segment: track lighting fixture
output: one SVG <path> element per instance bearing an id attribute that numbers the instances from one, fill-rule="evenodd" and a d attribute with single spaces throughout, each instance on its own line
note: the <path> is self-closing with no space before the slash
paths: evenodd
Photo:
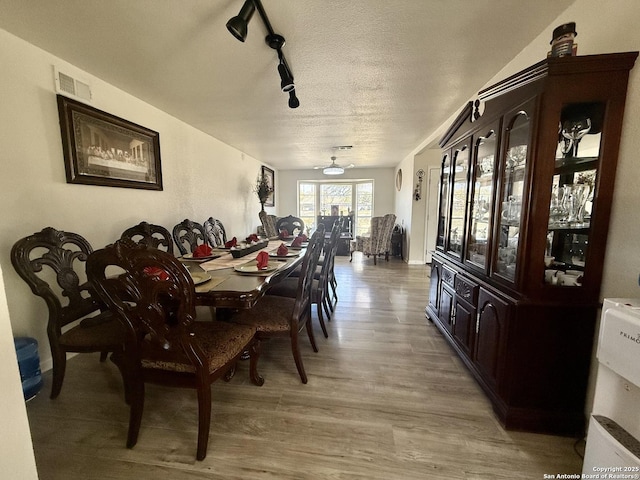
<path id="1" fill-rule="evenodd" d="M 278 71 L 280 75 L 281 81 L 281 88 L 283 92 L 287 93 L 295 89 L 295 84 L 294 86 L 293 80 L 284 63 L 278 63 Z"/>
<path id="2" fill-rule="evenodd" d="M 232 18 L 227 22 L 226 26 L 230 33 L 237 39 L 242 42 L 246 40 L 248 29 L 248 24 L 255 10 L 255 5 L 253 0 L 246 0 L 242 8 L 237 16 Z"/>
<path id="3" fill-rule="evenodd" d="M 288 104 L 290 108 L 297 108 L 300 104 L 295 92 L 295 87 L 293 74 L 282 51 L 285 41 L 284 37 L 275 33 L 272 28 L 263 6 L 260 0 L 246 0 L 242 8 L 237 16 L 230 19 L 226 24 L 227 28 L 233 36 L 242 42 L 246 40 L 248 29 L 248 24 L 256 8 L 268 32 L 265 41 L 269 47 L 277 51 L 279 61 L 277 68 L 281 81 L 281 90 L 289 95 L 289 99 Z"/>
<path id="4" fill-rule="evenodd" d="M 295 89 L 293 89 L 289 91 L 289 99 L 288 104 L 290 108 L 296 108 L 301 104 L 295 94 Z"/>

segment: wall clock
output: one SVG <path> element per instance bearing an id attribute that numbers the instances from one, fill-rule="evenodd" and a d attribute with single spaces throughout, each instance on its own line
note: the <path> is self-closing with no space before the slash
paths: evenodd
<path id="1" fill-rule="evenodd" d="M 398 169 L 396 176 L 395 183 L 397 191 L 399 191 L 401 190 L 402 182 L 402 169 Z"/>

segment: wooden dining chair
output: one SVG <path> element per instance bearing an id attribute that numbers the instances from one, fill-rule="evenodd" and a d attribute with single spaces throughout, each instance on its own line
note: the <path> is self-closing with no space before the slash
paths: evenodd
<path id="1" fill-rule="evenodd" d="M 278 236 L 285 229 L 289 235 L 293 235 L 295 236 L 304 233 L 305 229 L 305 225 L 303 220 L 297 217 L 291 215 L 278 219 L 276 223 L 276 229 Z"/>
<path id="2" fill-rule="evenodd" d="M 339 222 L 335 222 L 328 241 L 324 242 L 323 255 L 321 260 L 319 260 L 313 275 L 311 294 L 312 303 L 316 305 L 317 309 L 317 316 L 324 336 L 328 339 L 328 333 L 324 319 L 325 314 L 329 321 L 333 311 L 333 307 L 329 290 L 330 286 L 330 273 L 333 267 L 333 262 L 337 249 L 341 226 Z M 296 270 L 287 278 L 276 284 L 267 291 L 267 295 L 274 295 L 292 298 L 297 296 L 298 283 L 302 270 Z"/>
<path id="3" fill-rule="evenodd" d="M 145 221 L 142 222 L 125 230 L 121 235 L 121 239 L 128 239 L 136 243 L 142 243 L 154 248 L 158 248 L 173 254 L 174 250 L 174 242 L 170 232 L 162 226 L 151 224 Z"/>
<path id="4" fill-rule="evenodd" d="M 186 219 L 174 226 L 172 233 L 175 243 L 182 256 L 194 251 L 200 244 L 208 244 L 207 238 L 202 224 Z"/>
<path id="5" fill-rule="evenodd" d="M 203 226 L 207 240 L 210 246 L 214 248 L 217 247 L 224 247 L 227 239 L 226 231 L 221 221 L 210 216 L 204 223 L 203 221 Z"/>
<path id="6" fill-rule="evenodd" d="M 256 337 L 261 340 L 276 336 L 286 336 L 290 338 L 293 357 L 302 383 L 307 384 L 307 378 L 302 359 L 299 346 L 299 332 L 305 328 L 314 351 L 318 352 L 313 333 L 311 322 L 311 291 L 314 271 L 324 242 L 324 226 L 320 226 L 314 233 L 309 241 L 303 258 L 301 272 L 297 285 L 297 293 L 295 298 L 291 298 L 273 295 L 264 295 L 253 308 L 239 311 L 230 318 L 233 323 L 252 326 L 256 329 Z"/>
<path id="7" fill-rule="evenodd" d="M 48 308 L 47 332 L 53 363 L 53 377 L 50 398 L 54 399 L 60 394 L 66 370 L 66 356 L 68 352 L 79 353 L 101 352 L 101 361 L 105 360 L 109 352 L 115 352 L 111 359 L 121 368 L 120 359 L 125 339 L 125 331 L 120 323 L 93 294 L 91 287 L 85 280 L 85 263 L 88 256 L 93 250 L 88 241 L 79 234 L 57 230 L 48 226 L 41 231 L 16 241 L 11 251 L 11 261 L 17 273 L 29 286 L 34 294 L 44 299 Z"/>
<path id="8" fill-rule="evenodd" d="M 261 222 L 265 235 L 269 238 L 278 238 L 278 232 L 276 229 L 277 217 L 274 215 L 270 215 L 265 211 L 263 210 L 259 212 L 259 218 Z"/>
<path id="9" fill-rule="evenodd" d="M 192 278 L 180 261 L 166 252 L 125 241 L 120 241 L 91 254 L 87 262 L 87 274 L 97 293 L 124 325 L 127 333 L 124 358 L 131 403 L 127 448 L 132 448 L 137 442 L 143 411 L 146 383 L 155 383 L 169 386 L 195 388 L 198 396 L 198 438 L 196 459 L 201 460 L 206 458 L 211 418 L 211 384 L 217 379 L 230 373 L 243 352 L 248 351 L 250 358 L 250 380 L 257 385 L 262 385 L 264 381 L 257 371 L 257 361 L 259 353 L 259 341 L 254 338 L 256 327 L 218 321 L 196 322 L 195 289 Z"/>
<path id="10" fill-rule="evenodd" d="M 330 300 L 329 304 L 333 312 L 338 300 L 337 278 L 335 274 L 335 257 L 339 249 L 342 235 L 345 232 L 350 233 L 352 217 L 348 216 L 340 217 L 340 232 L 336 241 L 336 249 L 332 259 L 331 267 L 329 273 L 329 285 L 331 289 Z"/>

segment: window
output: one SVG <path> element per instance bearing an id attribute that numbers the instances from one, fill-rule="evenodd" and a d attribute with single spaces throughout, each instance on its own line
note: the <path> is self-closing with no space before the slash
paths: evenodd
<path id="1" fill-rule="evenodd" d="M 317 214 L 316 201 L 316 184 L 312 183 L 299 183 L 299 192 L 298 207 L 299 205 L 298 217 L 304 222 L 305 226 L 311 229 L 315 226 Z"/>
<path id="2" fill-rule="evenodd" d="M 312 231 L 315 227 L 318 215 L 328 216 L 333 215 L 345 215 L 354 214 L 355 235 L 361 235 L 368 232 L 373 211 L 373 180 L 354 182 L 323 182 L 303 181 L 299 182 L 298 215 Z"/>

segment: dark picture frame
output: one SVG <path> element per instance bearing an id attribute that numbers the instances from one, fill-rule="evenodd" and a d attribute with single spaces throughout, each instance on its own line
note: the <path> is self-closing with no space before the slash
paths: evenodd
<path id="1" fill-rule="evenodd" d="M 100 110 L 62 95 L 57 95 L 57 100 L 67 183 L 155 190 L 163 190 L 162 181 L 159 138 L 159 133 Z"/>
<path id="2" fill-rule="evenodd" d="M 263 178 L 266 178 L 268 183 L 272 190 L 264 204 L 266 206 L 272 207 L 275 206 L 275 180 L 274 171 L 266 166 L 262 166 L 261 175 L 262 173 Z"/>

